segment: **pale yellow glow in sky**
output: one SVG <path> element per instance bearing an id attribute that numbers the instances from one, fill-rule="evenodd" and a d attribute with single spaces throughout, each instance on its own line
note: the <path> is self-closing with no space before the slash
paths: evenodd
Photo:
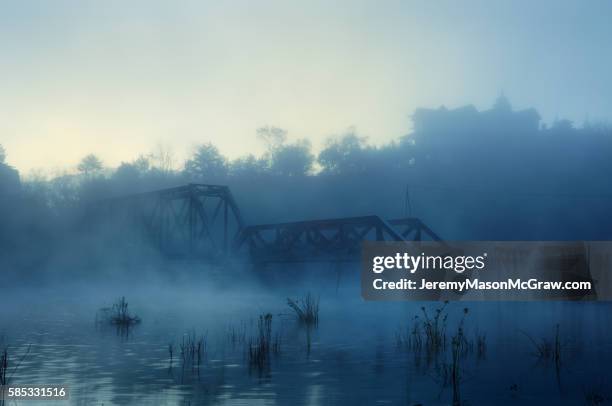
<path id="1" fill-rule="evenodd" d="M 454 2 L 360 2 L 314 2 L 258 1 L 208 3 L 200 1 L 0 1 L 0 143 L 6 147 L 9 163 L 25 174 L 38 167 L 46 171 L 73 169 L 81 157 L 93 151 L 110 167 L 148 153 L 159 143 L 173 146 L 179 166 L 195 145 L 210 141 L 229 157 L 264 151 L 254 132 L 262 125 L 275 125 L 289 130 L 290 139 L 309 138 L 318 150 L 329 136 L 341 134 L 351 127 L 377 144 L 394 140 L 410 131 L 410 114 L 417 106 L 457 106 L 469 102 L 486 109 L 503 89 L 517 108 L 536 106 L 548 120 L 560 115 L 580 121 L 588 116 L 609 118 L 610 100 L 594 92 L 612 63 L 597 53 L 603 46 L 605 19 L 597 19 L 606 3 L 594 3 L 588 15 L 575 3 L 560 7 L 557 1 L 531 6 L 529 2 L 469 2 L 462 8 Z M 597 60 L 598 64 L 580 84 L 573 82 L 577 72 Z M 587 21 L 590 32 L 578 34 L 567 21 Z M 573 40 L 576 47 L 571 55 L 558 43 L 565 38 Z M 555 24 L 542 25 L 543 15 Z"/>

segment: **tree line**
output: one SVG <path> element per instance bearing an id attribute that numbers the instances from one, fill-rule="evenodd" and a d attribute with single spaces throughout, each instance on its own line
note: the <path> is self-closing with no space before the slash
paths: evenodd
<path id="1" fill-rule="evenodd" d="M 164 188 L 192 182 L 229 185 L 251 222 L 267 222 L 351 215 L 376 214 L 386 217 L 413 215 L 422 217 L 430 223 L 439 222 L 438 230 L 447 235 L 504 236 L 521 229 L 516 225 L 555 231 L 559 225 L 558 218 L 576 222 L 562 232 L 569 234 L 572 229 L 604 238 L 604 222 L 593 220 L 595 216 L 605 216 L 612 201 L 609 180 L 612 173 L 612 131 L 609 125 L 588 123 L 578 128 L 567 120 L 558 120 L 549 126 L 542 124 L 537 111 L 530 109 L 515 111 L 506 98 L 499 98 L 489 110 L 479 111 L 470 105 L 456 109 L 419 109 L 412 115 L 413 129 L 410 134 L 380 146 L 370 144 L 367 139 L 352 131 L 329 140 L 322 150 L 315 152 L 307 139 L 289 142 L 287 131 L 271 125 L 258 129 L 256 135 L 265 146 L 265 153 L 259 156 L 251 155 L 229 160 L 213 144 L 205 142 L 198 146 L 184 163 L 177 163 L 169 148 L 160 145 L 151 153 L 109 169 L 96 154 L 88 154 L 76 166 L 77 172 L 51 177 L 31 176 L 20 182 L 17 172 L 6 164 L 7 151 L 0 147 L 0 192 L 5 198 L 0 201 L 0 220 L 9 218 L 16 207 L 29 218 L 68 215 L 81 205 L 99 199 Z"/>

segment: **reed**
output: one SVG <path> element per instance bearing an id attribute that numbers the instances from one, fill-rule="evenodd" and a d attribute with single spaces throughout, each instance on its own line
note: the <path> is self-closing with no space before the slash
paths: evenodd
<path id="1" fill-rule="evenodd" d="M 477 354 L 479 358 L 483 358 L 486 354 L 487 347 L 486 340 L 486 334 L 482 334 L 476 333 L 476 342 Z"/>
<path id="2" fill-rule="evenodd" d="M 137 324 L 141 322 L 141 320 L 138 316 L 130 314 L 128 303 L 125 298 L 126 297 L 122 297 L 114 303 L 111 309 L 111 323 L 117 325 L 124 325 L 122 326 Z"/>
<path id="3" fill-rule="evenodd" d="M 561 361 L 561 346 L 559 330 L 559 324 L 556 324 L 555 341 L 554 352 L 553 356 L 556 364 L 558 370 L 559 369 Z"/>
<path id="4" fill-rule="evenodd" d="M 297 317 L 299 322 L 308 325 L 317 325 L 319 320 L 319 297 L 315 298 L 310 292 L 304 298 L 293 300 L 291 298 L 287 298 L 287 303 L 290 308 L 294 311 Z"/>
<path id="5" fill-rule="evenodd" d="M 132 314 L 129 309 L 129 305 L 125 298 L 126 297 L 121 297 L 110 307 L 100 308 L 96 314 L 96 324 L 106 323 L 114 325 L 120 328 L 128 328 L 141 322 L 140 317 Z"/>
<path id="6" fill-rule="evenodd" d="M 605 388 L 608 387 L 602 381 L 597 384 L 592 384 L 588 388 L 583 388 L 584 399 L 587 406 L 598 406 L 602 405 L 609 404 L 612 398 L 608 392 Z"/>
<path id="7" fill-rule="evenodd" d="M 4 386 L 7 385 L 8 379 L 9 359 L 8 352 L 8 348 L 5 348 L 2 352 L 1 356 L 0 357 L 0 386 Z"/>
<path id="8" fill-rule="evenodd" d="M 445 301 L 441 307 L 435 309 L 434 314 L 431 318 L 424 306 L 420 308 L 424 317 L 422 324 L 425 335 L 425 343 L 429 352 L 434 353 L 438 352 L 445 348 L 446 344 L 446 324 L 448 316 L 446 309 L 449 301 Z"/>
<path id="9" fill-rule="evenodd" d="M 422 307 L 425 318 L 423 322 L 423 326 L 425 333 L 425 349 L 428 361 L 431 357 L 434 361 L 433 368 L 434 374 L 438 379 L 442 387 L 452 387 L 452 406 L 459 406 L 465 404 L 461 399 L 461 385 L 464 379 L 464 370 L 463 363 L 467 356 L 474 352 L 475 345 L 478 350 L 483 352 L 486 345 L 485 335 L 476 334 L 476 346 L 474 340 L 468 340 L 465 330 L 465 322 L 469 312 L 468 308 L 463 309 L 462 316 L 457 325 L 456 330 L 449 336 L 450 354 L 447 353 L 446 323 L 447 315 L 445 311 L 447 302 L 436 310 L 435 316 L 430 317 Z M 450 356 L 449 362 L 440 362 L 439 352 L 446 358 L 446 354 Z M 420 351 L 415 351 L 415 354 L 420 354 Z"/>
<path id="10" fill-rule="evenodd" d="M 12 370 L 9 375 L 9 369 L 11 366 L 11 362 L 9 356 L 9 352 L 8 347 L 5 347 L 0 354 L 0 386 L 8 385 L 11 378 L 18 370 L 22 362 L 26 359 L 29 354 L 31 349 L 31 345 L 28 345 L 27 349 L 20 359 L 16 364 L 12 366 Z"/>
<path id="11" fill-rule="evenodd" d="M 256 336 L 249 339 L 248 348 L 248 355 L 249 365 L 256 368 L 261 371 L 266 370 L 269 366 L 271 355 L 280 353 L 281 345 L 281 337 L 278 332 L 273 338 L 272 333 L 272 314 L 269 313 L 259 316 Z"/>
<path id="12" fill-rule="evenodd" d="M 451 339 L 451 369 L 450 380 L 452 385 L 453 395 L 453 400 L 452 402 L 453 406 L 461 406 L 460 386 L 462 378 L 461 363 L 461 358 L 469 351 L 469 344 L 464 333 L 464 324 L 465 318 L 468 314 L 468 308 L 464 308 L 463 315 L 456 332 Z"/>
<path id="13" fill-rule="evenodd" d="M 170 362 L 171 364 L 173 361 L 174 345 L 173 343 L 169 343 L 168 345 L 168 349 Z"/>
<path id="14" fill-rule="evenodd" d="M 532 344 L 535 350 L 537 356 L 541 359 L 547 360 L 552 359 L 556 364 L 558 368 L 560 366 L 561 358 L 561 343 L 559 329 L 559 324 L 556 324 L 555 331 L 555 335 L 554 340 L 550 340 L 546 338 L 542 338 L 538 341 L 524 331 L 521 331 L 529 340 Z"/>
<path id="15" fill-rule="evenodd" d="M 194 365 L 200 365 L 205 356 L 206 352 L 206 337 L 203 335 L 197 337 L 195 331 L 192 331 L 191 333 L 183 335 L 181 342 L 179 344 L 180 351 L 183 363 L 190 363 Z"/>

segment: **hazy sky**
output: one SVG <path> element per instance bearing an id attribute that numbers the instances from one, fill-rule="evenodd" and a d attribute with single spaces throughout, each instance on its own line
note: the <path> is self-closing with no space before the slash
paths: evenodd
<path id="1" fill-rule="evenodd" d="M 50 170 L 74 168 L 81 156 L 95 151 L 109 167 L 150 152 L 157 143 L 172 145 L 180 162 L 197 143 L 211 141 L 230 157 L 264 150 L 254 133 L 258 127 L 268 124 L 287 128 L 292 139 L 308 137 L 318 149 L 329 135 L 340 134 L 351 126 L 378 145 L 410 132 L 410 113 L 417 107 L 459 106 L 468 103 L 487 109 L 502 90 L 517 108 L 536 107 L 546 121 L 565 116 L 580 124 L 585 120 L 610 120 L 612 113 L 612 1 L 364 1 L 171 1 L 0 0 L 0 143 L 7 149 L 9 163 L 26 174 L 35 167 Z"/>

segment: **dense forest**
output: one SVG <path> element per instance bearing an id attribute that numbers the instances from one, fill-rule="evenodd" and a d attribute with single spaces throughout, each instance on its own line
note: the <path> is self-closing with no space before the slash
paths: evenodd
<path id="1" fill-rule="evenodd" d="M 419 109 L 412 114 L 413 130 L 408 135 L 382 146 L 372 145 L 353 131 L 332 140 L 316 155 L 307 139 L 289 143 L 286 130 L 274 127 L 259 128 L 256 135 L 267 147 L 266 154 L 229 160 L 212 144 L 204 142 L 182 166 L 165 148 L 158 148 L 154 153 L 140 156 L 115 168 L 109 168 L 93 153 L 81 159 L 76 172 L 50 178 L 31 176 L 25 179 L 9 165 L 10 151 L 0 150 L 0 265 L 14 269 L 40 267 L 52 260 L 61 245 L 74 238 L 79 209 L 96 200 L 190 183 L 228 184 L 248 224 L 372 214 L 386 218 L 418 216 L 446 239 L 520 240 L 541 239 L 560 240 L 575 239 L 606 240 L 612 238 L 610 175 L 612 171 L 612 127 L 586 123 L 579 128 L 566 120 L 558 120 L 549 126 L 544 125 L 535 109 L 514 111 L 506 98 L 500 97 L 489 110 L 479 111 L 472 106 L 453 109 Z"/>

